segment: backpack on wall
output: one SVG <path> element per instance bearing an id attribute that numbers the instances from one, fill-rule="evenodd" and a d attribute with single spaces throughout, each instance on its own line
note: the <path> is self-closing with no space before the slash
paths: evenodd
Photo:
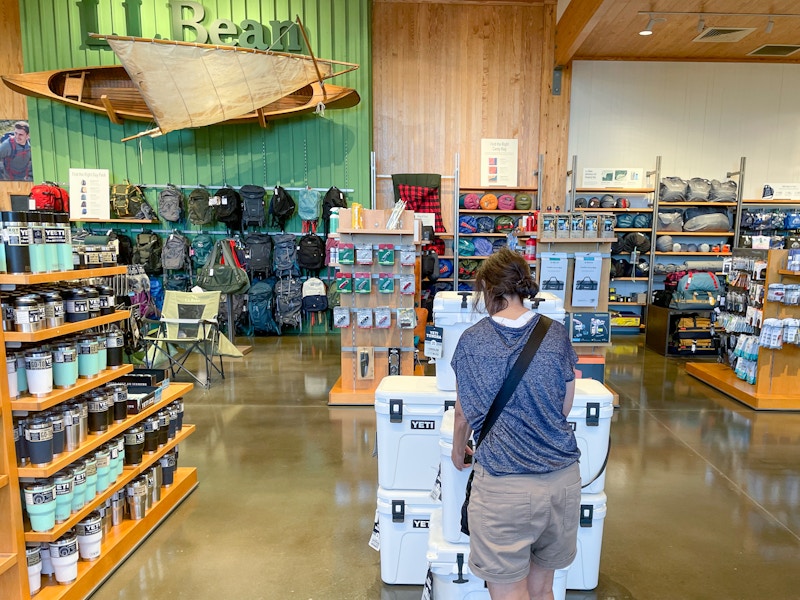
<path id="1" fill-rule="evenodd" d="M 119 218 L 134 218 L 140 211 L 145 203 L 144 194 L 138 186 L 132 185 L 127 180 L 124 184 L 114 184 L 111 189 L 111 206 L 112 214 Z"/>
<path id="2" fill-rule="evenodd" d="M 247 302 L 251 325 L 255 334 L 280 334 L 280 330 L 273 317 L 275 278 L 264 279 L 254 281 L 249 290 L 247 296 Z"/>
<path id="3" fill-rule="evenodd" d="M 265 202 L 266 191 L 263 187 L 255 185 L 245 185 L 240 188 L 240 193 L 243 205 L 242 212 L 242 227 L 245 228 L 252 226 L 259 228 L 263 227 L 266 223 Z"/>
<path id="4" fill-rule="evenodd" d="M 327 310 L 328 306 L 327 292 L 325 284 L 321 279 L 314 277 L 310 277 L 302 284 L 302 308 L 306 313 L 321 312 Z"/>
<path id="5" fill-rule="evenodd" d="M 298 274 L 297 263 L 297 244 L 294 234 L 277 234 L 273 236 L 273 251 L 272 270 L 275 275 L 279 277 L 290 274 Z"/>
<path id="6" fill-rule="evenodd" d="M 36 185 L 32 187 L 29 196 L 34 201 L 36 210 L 60 212 L 69 212 L 69 195 L 67 191 L 51 182 L 45 182 L 42 184 Z"/>
<path id="7" fill-rule="evenodd" d="M 163 245 L 162 254 L 162 267 L 167 270 L 182 270 L 191 268 L 191 261 L 189 256 L 190 244 L 188 239 L 179 233 L 173 232 L 167 238 Z"/>
<path id="8" fill-rule="evenodd" d="M 205 265 L 214 247 L 214 240 L 209 234 L 199 234 L 191 241 L 190 254 L 193 266 L 197 269 Z"/>
<path id="9" fill-rule="evenodd" d="M 271 272 L 272 262 L 273 241 L 271 235 L 260 233 L 251 233 L 244 238 L 245 256 L 245 261 L 246 269 L 251 273 L 263 273 L 268 276 Z"/>
<path id="10" fill-rule="evenodd" d="M 326 248 L 324 239 L 315 233 L 308 233 L 300 238 L 297 253 L 297 264 L 299 268 L 314 272 L 317 272 L 323 268 L 325 264 L 325 254 Z"/>
<path id="11" fill-rule="evenodd" d="M 217 191 L 214 196 L 216 204 L 216 220 L 221 223 L 225 224 L 230 230 L 237 229 L 241 229 L 243 212 L 241 195 L 234 189 L 229 187 L 225 187 Z"/>
<path id="12" fill-rule="evenodd" d="M 117 240 L 117 259 L 119 264 L 124 265 L 128 265 L 132 264 L 133 256 L 133 241 L 127 234 L 117 231 L 111 231 L 109 234 L 109 241 Z"/>
<path id="13" fill-rule="evenodd" d="M 214 207 L 210 205 L 210 195 L 207 189 L 202 186 L 193 190 L 190 194 L 188 200 L 188 217 L 191 224 L 196 225 L 204 225 L 213 224 L 215 217 L 215 211 Z"/>
<path id="14" fill-rule="evenodd" d="M 269 205 L 270 222 L 271 226 L 278 227 L 281 231 L 285 231 L 285 226 L 287 222 L 293 215 L 295 211 L 296 205 L 294 200 L 288 192 L 281 186 L 275 186 Z"/>
<path id="15" fill-rule="evenodd" d="M 167 184 L 167 187 L 159 193 L 157 205 L 158 211 L 158 215 L 163 219 L 167 221 L 174 222 L 180 221 L 182 217 L 182 212 L 183 194 L 179 188 L 171 184 Z"/>
<path id="16" fill-rule="evenodd" d="M 317 224 L 320 213 L 320 197 L 318 191 L 308 188 L 304 188 L 299 193 L 299 199 L 297 208 L 299 216 L 302 222 L 302 231 L 305 233 L 317 231 Z"/>
<path id="17" fill-rule="evenodd" d="M 162 244 L 161 239 L 156 233 L 142 232 L 137 235 L 136 239 L 136 243 L 133 254 L 133 264 L 143 265 L 145 272 L 149 275 L 159 275 L 162 271 L 162 263 L 161 259 L 162 249 Z"/>
<path id="18" fill-rule="evenodd" d="M 275 295 L 275 319 L 279 328 L 288 327 L 296 327 L 298 328 L 302 326 L 302 285 L 299 279 L 290 275 L 277 280 L 274 287 Z"/>
<path id="19" fill-rule="evenodd" d="M 336 187 L 332 186 L 328 190 L 323 198 L 322 203 L 321 217 L 323 224 L 324 236 L 327 237 L 329 232 L 331 208 L 347 208 L 347 201 L 344 193 Z"/>

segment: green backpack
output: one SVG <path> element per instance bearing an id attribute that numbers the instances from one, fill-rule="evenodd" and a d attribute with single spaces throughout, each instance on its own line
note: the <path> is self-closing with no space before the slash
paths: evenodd
<path id="1" fill-rule="evenodd" d="M 210 194 L 207 189 L 200 187 L 192 191 L 189 196 L 187 204 L 188 206 L 188 220 L 194 225 L 205 225 L 213 223 L 215 219 L 215 207 L 209 204 Z"/>
<path id="2" fill-rule="evenodd" d="M 193 266 L 196 270 L 205 265 L 209 257 L 214 246 L 214 240 L 209 234 L 198 234 L 191 242 L 190 254 Z"/>

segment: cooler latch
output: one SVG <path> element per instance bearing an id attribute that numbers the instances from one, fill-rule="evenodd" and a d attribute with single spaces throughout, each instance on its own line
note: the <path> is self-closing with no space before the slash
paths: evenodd
<path id="1" fill-rule="evenodd" d="M 390 399 L 389 404 L 389 419 L 391 423 L 401 423 L 403 420 L 403 399 Z"/>
<path id="2" fill-rule="evenodd" d="M 458 293 L 462 298 L 460 308 L 465 310 L 468 306 L 467 301 L 468 297 L 473 293 L 471 292 L 463 292 L 458 292 Z"/>
<path id="3" fill-rule="evenodd" d="M 455 408 L 456 401 L 448 400 L 444 402 L 444 410 L 446 411 L 451 408 Z"/>
<path id="4" fill-rule="evenodd" d="M 600 403 L 594 402 L 588 402 L 586 405 L 586 426 L 599 426 L 600 410 Z"/>
<path id="5" fill-rule="evenodd" d="M 404 522 L 405 510 L 405 500 L 392 500 L 392 521 L 396 523 L 400 523 Z"/>
<path id="6" fill-rule="evenodd" d="M 579 523 L 581 527 L 592 527 L 593 523 L 593 505 L 585 505 L 581 505 L 580 519 Z"/>
<path id="7" fill-rule="evenodd" d="M 464 557 L 464 553 L 457 553 L 457 558 L 458 578 L 455 580 L 453 580 L 453 583 L 460 584 L 466 583 L 470 580 L 463 578 Z"/>

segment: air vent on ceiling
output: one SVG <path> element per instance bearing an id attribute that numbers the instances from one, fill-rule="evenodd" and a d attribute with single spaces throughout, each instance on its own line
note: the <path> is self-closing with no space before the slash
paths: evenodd
<path id="1" fill-rule="evenodd" d="M 748 53 L 749 56 L 766 57 L 784 57 L 789 56 L 800 50 L 800 45 L 764 45 Z"/>
<path id="2" fill-rule="evenodd" d="M 692 40 L 694 42 L 704 42 L 723 43 L 738 42 L 757 29 L 753 28 L 733 28 L 711 27 L 702 31 L 702 33 Z"/>

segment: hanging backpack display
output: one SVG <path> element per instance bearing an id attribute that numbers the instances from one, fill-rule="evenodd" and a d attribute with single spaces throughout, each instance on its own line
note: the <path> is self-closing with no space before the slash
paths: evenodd
<path id="1" fill-rule="evenodd" d="M 251 326 L 255 334 L 280 334 L 280 330 L 273 317 L 274 297 L 274 290 L 275 278 L 268 278 L 254 281 L 249 290 L 247 296 L 247 303 Z"/>
<path id="2" fill-rule="evenodd" d="M 297 264 L 299 268 L 314 272 L 317 272 L 323 268 L 325 264 L 325 240 L 315 233 L 308 233 L 300 238 L 297 253 Z"/>
<path id="3" fill-rule="evenodd" d="M 179 233 L 173 232 L 167 238 L 163 245 L 162 256 L 162 265 L 165 270 L 182 270 L 191 268 L 191 261 L 189 256 L 190 244 L 188 239 Z"/>
<path id="4" fill-rule="evenodd" d="M 159 275 L 162 271 L 162 263 L 161 259 L 162 249 L 162 245 L 161 238 L 155 233 L 144 232 L 138 234 L 136 238 L 136 243 L 133 254 L 133 264 L 142 265 L 145 271 L 148 275 Z"/>
<path id="5" fill-rule="evenodd" d="M 299 279 L 291 275 L 278 279 L 275 285 L 275 319 L 278 326 L 281 330 L 285 327 L 302 327 L 302 285 Z"/>
<path id="6" fill-rule="evenodd" d="M 285 226 L 288 221 L 293 215 L 295 211 L 296 205 L 294 200 L 288 192 L 281 186 L 276 186 L 270 201 L 269 207 L 270 221 L 270 225 L 274 227 L 278 227 L 281 231 L 285 231 Z"/>
<path id="7" fill-rule="evenodd" d="M 158 215 L 164 220 L 172 222 L 176 222 L 181 220 L 183 211 L 183 194 L 181 190 L 172 184 L 167 184 L 167 187 L 159 193 L 157 205 L 158 211 Z"/>
<path id="8" fill-rule="evenodd" d="M 118 264 L 124 265 L 128 265 L 132 264 L 133 256 L 133 241 L 127 234 L 117 231 L 111 231 L 109 234 L 109 241 L 117 241 L 117 258 Z"/>
<path id="9" fill-rule="evenodd" d="M 241 229 L 243 213 L 241 196 L 234 188 L 226 187 L 217 191 L 212 199 L 216 207 L 216 217 L 217 221 L 226 225 L 229 230 L 237 230 Z"/>
<path id="10" fill-rule="evenodd" d="M 197 269 L 205 265 L 212 251 L 214 244 L 213 238 L 207 234 L 199 234 L 191 241 L 190 254 L 192 261 L 192 265 Z"/>
<path id="11" fill-rule="evenodd" d="M 140 211 L 145 201 L 144 194 L 138 186 L 132 185 L 126 181 L 125 183 L 112 186 L 111 191 L 111 208 L 112 214 L 119 218 L 134 218 Z"/>
<path id="12" fill-rule="evenodd" d="M 310 277 L 302 284 L 302 307 L 304 311 L 308 313 L 319 312 L 327 310 L 328 306 L 327 292 L 325 284 L 321 279 L 314 277 Z"/>
<path id="13" fill-rule="evenodd" d="M 290 274 L 298 274 L 297 257 L 297 244 L 295 236 L 291 234 L 277 234 L 273 236 L 273 253 L 272 270 L 275 275 L 279 277 Z"/>
<path id="14" fill-rule="evenodd" d="M 34 201 L 35 209 L 40 211 L 69 212 L 69 196 L 68 192 L 54 183 L 50 182 L 46 182 L 32 187 L 29 196 Z"/>
<path id="15" fill-rule="evenodd" d="M 304 188 L 299 192 L 298 211 L 298 215 L 302 222 L 302 231 L 305 233 L 316 233 L 317 229 L 317 224 L 320 213 L 320 197 L 318 191 L 308 188 Z"/>
<path id="16" fill-rule="evenodd" d="M 245 185 L 241 187 L 239 192 L 242 199 L 242 227 L 245 228 L 252 226 L 256 228 L 263 228 L 266 222 L 265 199 L 266 191 L 262 186 L 254 185 Z"/>
<path id="17" fill-rule="evenodd" d="M 251 233 L 244 238 L 246 270 L 250 273 L 262 273 L 266 276 L 270 276 L 272 264 L 273 240 L 270 235 L 262 233 Z"/>
<path id="18" fill-rule="evenodd" d="M 327 237 L 330 232 L 330 217 L 332 208 L 347 208 L 347 203 L 345 195 L 339 188 L 332 186 L 328 190 L 323 198 L 321 214 L 323 225 L 324 236 Z"/>
<path id="19" fill-rule="evenodd" d="M 205 187 L 200 187 L 193 190 L 190 194 L 188 200 L 188 217 L 191 224 L 200 226 L 204 225 L 213 224 L 215 217 L 215 212 L 214 207 L 210 205 L 210 194 Z"/>

